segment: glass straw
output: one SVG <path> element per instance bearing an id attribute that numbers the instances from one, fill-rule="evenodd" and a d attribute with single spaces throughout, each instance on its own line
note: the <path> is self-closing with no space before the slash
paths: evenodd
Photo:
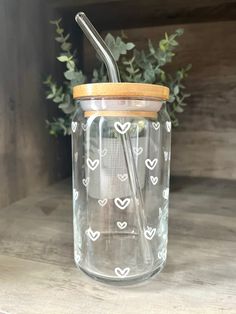
<path id="1" fill-rule="evenodd" d="M 145 253 L 152 255 L 151 247 L 146 238 L 144 237 L 143 232 L 145 230 L 146 220 L 144 210 L 144 204 L 143 197 L 139 181 L 133 153 L 131 140 L 130 135 L 127 133 L 121 135 L 122 144 L 123 148 L 126 165 L 129 176 L 129 180 L 133 196 L 133 200 L 136 212 L 138 216 L 138 221 L 140 228 L 141 235 L 141 240 L 143 244 L 144 248 L 146 248 Z M 87 17 L 84 12 L 80 12 L 76 15 L 75 19 L 78 24 L 100 57 L 103 61 L 106 67 L 108 74 L 109 81 L 114 82 L 112 83 L 120 82 L 120 76 L 117 64 L 110 50 L 95 28 Z"/>

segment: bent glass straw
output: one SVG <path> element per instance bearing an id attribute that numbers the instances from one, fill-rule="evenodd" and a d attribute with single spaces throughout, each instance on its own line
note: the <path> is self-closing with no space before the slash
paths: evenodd
<path id="1" fill-rule="evenodd" d="M 76 15 L 75 19 L 78 24 L 100 57 L 103 61 L 106 67 L 108 73 L 109 81 L 114 82 L 120 82 L 120 76 L 117 64 L 110 50 L 106 44 L 92 24 L 87 17 L 84 12 L 80 12 Z M 129 180 L 133 196 L 133 200 L 138 217 L 138 221 L 141 231 L 140 229 L 142 235 L 146 224 L 145 220 L 144 205 L 143 197 L 139 181 L 132 148 L 131 140 L 129 134 L 123 134 L 121 136 L 124 154 L 125 159 L 127 168 L 129 175 Z M 147 253 L 151 254 L 150 245 L 147 241 L 145 237 L 142 236 L 141 238 L 144 245 L 147 249 Z"/>

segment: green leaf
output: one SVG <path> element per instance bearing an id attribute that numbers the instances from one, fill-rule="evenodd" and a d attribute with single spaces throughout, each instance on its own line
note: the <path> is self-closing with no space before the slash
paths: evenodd
<path id="1" fill-rule="evenodd" d="M 69 60 L 66 65 L 68 69 L 68 70 L 73 71 L 75 68 L 75 62 L 69 58 Z"/>
<path id="2" fill-rule="evenodd" d="M 73 106 L 69 103 L 63 103 L 58 106 L 64 113 L 69 114 L 70 114 L 75 111 L 75 107 Z"/>
<path id="3" fill-rule="evenodd" d="M 126 44 L 125 43 L 121 41 L 119 44 L 119 47 L 117 44 L 118 49 L 121 55 L 122 54 L 123 55 L 127 53 Z"/>
<path id="4" fill-rule="evenodd" d="M 98 78 L 99 75 L 97 70 L 95 68 L 93 71 L 93 76 L 94 78 Z"/>
<path id="5" fill-rule="evenodd" d="M 179 45 L 177 41 L 173 40 L 171 42 L 172 47 L 173 46 L 178 46 Z"/>
<path id="6" fill-rule="evenodd" d="M 131 74 L 134 74 L 134 70 L 133 69 L 128 67 L 127 69 L 126 67 L 126 71 Z"/>
<path id="7" fill-rule="evenodd" d="M 63 43 L 64 42 L 64 38 L 62 37 L 56 37 L 55 40 L 60 43 Z"/>
<path id="8" fill-rule="evenodd" d="M 57 34 L 62 35 L 64 31 L 63 29 L 59 28 L 56 29 Z"/>
<path id="9" fill-rule="evenodd" d="M 109 33 L 108 33 L 105 38 L 105 41 L 109 48 L 112 49 L 115 47 L 116 41 L 115 43 L 115 38 Z"/>
<path id="10" fill-rule="evenodd" d="M 174 95 L 178 95 L 179 91 L 179 86 L 177 84 L 174 88 L 174 89 L 173 93 L 174 91 Z"/>
<path id="11" fill-rule="evenodd" d="M 56 96 L 53 100 L 53 102 L 58 103 L 60 103 L 63 99 L 64 98 L 60 96 Z"/>
<path id="12" fill-rule="evenodd" d="M 184 29 L 182 28 L 180 28 L 176 30 L 176 34 L 179 36 L 183 35 L 184 33 Z"/>
<path id="13" fill-rule="evenodd" d="M 185 69 L 185 71 L 189 71 L 192 67 L 192 64 L 188 64 Z"/>
<path id="14" fill-rule="evenodd" d="M 43 81 L 43 84 L 48 85 L 50 85 L 52 82 L 52 76 L 50 75 L 45 79 L 47 80 Z"/>
<path id="15" fill-rule="evenodd" d="M 175 100 L 175 98 L 171 93 L 168 100 L 169 103 L 173 103 Z"/>
<path id="16" fill-rule="evenodd" d="M 135 44 L 131 42 L 128 42 L 126 45 L 126 49 L 128 50 L 132 50 L 135 46 Z"/>
<path id="17" fill-rule="evenodd" d="M 144 76 L 145 82 L 150 83 L 154 83 L 155 79 L 155 72 L 151 69 L 146 69 L 144 73 Z"/>
<path id="18" fill-rule="evenodd" d="M 149 38 L 148 43 L 149 50 L 151 54 L 155 54 L 155 50 L 153 46 L 152 42 Z"/>
<path id="19" fill-rule="evenodd" d="M 118 62 L 120 55 L 120 51 L 117 49 L 113 49 L 112 52 L 113 56 L 116 62 L 117 60 Z"/>
<path id="20" fill-rule="evenodd" d="M 164 52 L 166 49 L 165 40 L 161 40 L 159 43 L 159 48 Z"/>
<path id="21" fill-rule="evenodd" d="M 56 85 L 54 84 L 51 85 L 51 90 L 53 94 L 54 96 L 56 92 Z"/>
<path id="22" fill-rule="evenodd" d="M 123 61 L 121 62 L 125 65 L 130 65 L 130 61 Z"/>
<path id="23" fill-rule="evenodd" d="M 56 25 L 60 23 L 62 19 L 62 18 L 57 19 L 59 20 L 50 20 L 49 23 L 52 24 Z"/>
<path id="24" fill-rule="evenodd" d="M 184 111 L 183 108 L 179 107 L 181 106 L 176 106 L 175 109 L 176 112 L 181 113 Z"/>
<path id="25" fill-rule="evenodd" d="M 61 62 L 65 62 L 69 61 L 69 60 L 68 56 L 63 55 L 58 57 L 57 56 L 57 60 L 59 60 Z"/>
<path id="26" fill-rule="evenodd" d="M 65 72 L 64 75 L 67 80 L 71 80 L 75 79 L 75 72 L 73 71 L 69 71 L 69 70 Z"/>
<path id="27" fill-rule="evenodd" d="M 70 43 L 64 42 L 63 42 L 61 46 L 61 48 L 62 50 L 67 52 L 68 51 L 71 49 L 72 45 Z"/>
<path id="28" fill-rule="evenodd" d="M 54 94 L 50 93 L 52 94 L 49 94 L 45 97 L 48 99 L 52 99 L 54 96 Z"/>

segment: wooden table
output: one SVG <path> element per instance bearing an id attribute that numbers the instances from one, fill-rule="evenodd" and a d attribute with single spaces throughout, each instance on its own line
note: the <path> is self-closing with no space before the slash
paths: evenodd
<path id="1" fill-rule="evenodd" d="M 0 210 L 0 313 L 23 314 L 124 314 L 199 313 L 236 313 L 235 280 L 236 271 L 235 248 L 235 182 L 223 181 L 185 179 L 177 178 L 172 183 L 168 260 L 167 265 L 161 274 L 145 283 L 137 286 L 121 287 L 110 286 L 94 281 L 75 268 L 73 258 L 72 220 L 71 197 L 71 187 L 69 181 L 64 181 L 45 190 Z"/>

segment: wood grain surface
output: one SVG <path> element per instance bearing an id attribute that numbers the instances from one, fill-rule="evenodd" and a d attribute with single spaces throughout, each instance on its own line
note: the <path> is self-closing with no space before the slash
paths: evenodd
<path id="1" fill-rule="evenodd" d="M 66 148 L 70 147 L 70 142 L 64 138 L 58 140 L 49 135 L 45 121 L 56 114 L 53 104 L 46 103 L 43 82 L 48 74 L 53 71 L 55 57 L 54 38 L 52 34 L 52 28 L 49 24 L 50 12 L 45 6 L 45 2 L 36 0 L 32 1 L 22 0 L 0 0 L 0 7 L 0 109 L 0 206 L 5 206 L 25 196 L 30 193 L 70 174 L 70 153 Z"/>
<path id="2" fill-rule="evenodd" d="M 88 15 L 99 30 L 110 29 L 119 29 L 159 25 L 167 25 L 179 23 L 189 23 L 232 20 L 236 19 L 236 0 L 197 0 L 193 1 L 181 0 L 170 0 L 166 1 L 162 0 L 148 0 L 144 1 L 140 0 L 46 0 L 52 7 L 60 9 L 61 12 L 65 13 L 68 18 L 72 19 L 78 11 L 84 11 Z"/>
<path id="3" fill-rule="evenodd" d="M 236 289 L 235 242 L 236 238 L 235 229 L 235 185 L 233 181 L 205 179 L 175 178 L 172 183 L 169 234 L 168 255 L 167 264 L 162 273 L 143 284 L 127 287 L 116 287 L 107 285 L 94 281 L 75 268 L 73 258 L 71 187 L 68 181 L 60 183 L 0 210 L 0 313 L 17 314 L 73 314 L 77 313 L 90 314 L 146 314 L 167 313 L 231 314 L 235 313 L 236 303 L 235 293 Z"/>

